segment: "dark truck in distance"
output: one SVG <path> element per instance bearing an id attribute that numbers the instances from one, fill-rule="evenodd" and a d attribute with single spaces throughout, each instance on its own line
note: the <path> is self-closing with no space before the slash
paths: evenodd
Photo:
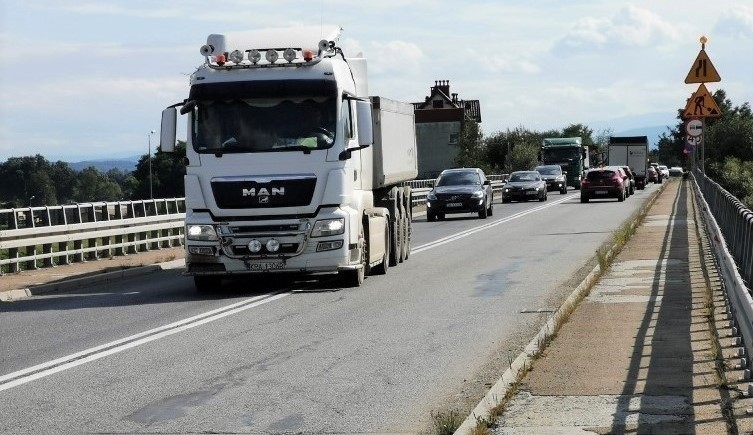
<path id="1" fill-rule="evenodd" d="M 640 190 L 644 189 L 648 181 L 648 174 L 647 170 L 648 160 L 648 140 L 647 136 L 629 136 L 621 137 L 613 136 L 609 138 L 608 155 L 608 165 L 613 166 L 628 166 L 634 174 L 635 182 L 635 187 Z"/>
<path id="2" fill-rule="evenodd" d="M 544 138 L 540 151 L 540 156 L 539 160 L 541 165 L 559 165 L 566 174 L 567 185 L 573 186 L 577 189 L 580 189 L 581 181 L 585 170 L 589 169 L 589 157 L 588 147 L 582 145 L 582 138 L 578 137 L 572 137 L 568 138 Z"/>

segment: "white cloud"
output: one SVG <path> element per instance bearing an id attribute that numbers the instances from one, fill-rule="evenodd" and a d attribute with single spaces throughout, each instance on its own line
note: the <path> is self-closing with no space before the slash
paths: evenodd
<path id="1" fill-rule="evenodd" d="M 595 50 L 609 50 L 636 47 L 647 47 L 659 45 L 678 40 L 681 33 L 669 22 L 650 10 L 639 8 L 633 5 L 628 5 L 620 10 L 617 14 L 610 18 L 585 17 L 578 20 L 571 28 L 569 32 L 556 43 L 552 51 L 557 54 L 564 55 L 581 52 L 589 52 Z"/>
<path id="2" fill-rule="evenodd" d="M 723 36 L 728 36 L 733 38 L 748 39 L 753 39 L 753 7 L 741 5 L 738 8 L 725 10 L 714 27 L 714 33 Z"/>

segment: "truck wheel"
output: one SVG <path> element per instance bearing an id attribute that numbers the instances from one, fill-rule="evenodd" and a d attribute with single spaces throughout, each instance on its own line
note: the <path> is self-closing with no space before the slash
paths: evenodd
<path id="1" fill-rule="evenodd" d="M 212 291 L 217 291 L 221 285 L 222 278 L 218 276 L 193 276 L 194 284 L 197 292 L 202 293 L 208 293 Z"/>
<path id="2" fill-rule="evenodd" d="M 398 198 L 400 213 L 400 245 L 399 260 L 401 263 L 404 262 L 407 257 L 406 254 L 408 247 L 407 248 L 408 240 L 408 228 L 407 230 L 408 223 L 407 210 L 405 202 L 405 191 L 403 187 L 398 188 Z"/>
<path id="3" fill-rule="evenodd" d="M 360 287 L 364 281 L 366 272 L 366 267 L 368 263 L 367 250 L 367 242 L 364 235 L 363 225 L 359 232 L 359 245 L 361 245 L 361 267 L 354 270 L 341 270 L 338 274 L 344 287 Z"/>
<path id="4" fill-rule="evenodd" d="M 402 225 L 399 207 L 395 207 L 395 214 L 390 225 L 391 229 L 391 248 L 389 266 L 393 267 L 398 265 L 400 261 L 400 253 L 402 248 L 401 243 L 401 229 Z"/>
<path id="5" fill-rule="evenodd" d="M 411 251 L 412 231 L 412 209 L 409 208 L 408 211 L 405 222 L 406 222 L 406 235 L 407 233 L 406 242 L 405 259 L 407 260 L 410 256 Z M 409 200 L 409 204 L 411 203 Z"/>
<path id="6" fill-rule="evenodd" d="M 381 264 L 375 266 L 372 270 L 374 274 L 382 275 L 386 274 L 389 267 L 390 249 L 390 230 L 389 224 L 388 220 L 385 224 L 385 238 L 384 243 L 385 251 L 382 260 Z"/>

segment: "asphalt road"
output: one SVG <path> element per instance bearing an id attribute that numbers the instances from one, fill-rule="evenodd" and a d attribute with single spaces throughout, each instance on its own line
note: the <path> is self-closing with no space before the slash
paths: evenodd
<path id="1" fill-rule="evenodd" d="M 340 289 L 334 281 L 287 282 L 253 279 L 226 281 L 221 292 L 210 297 L 196 295 L 192 281 L 173 270 L 71 293 L 38 296 L 0 306 L 0 433 L 118 432 L 149 433 L 416 432 L 429 428 L 432 411 L 470 410 L 546 320 L 547 311 L 554 310 L 593 265 L 595 250 L 611 240 L 612 234 L 637 209 L 657 186 L 652 185 L 621 203 L 609 200 L 580 204 L 575 190 L 566 195 L 550 192 L 548 202 L 496 204 L 493 216 L 483 221 L 471 214 L 451 215 L 444 221 L 429 223 L 421 216 L 414 221 L 413 251 L 408 261 L 384 275 L 368 277 L 360 289 Z"/>

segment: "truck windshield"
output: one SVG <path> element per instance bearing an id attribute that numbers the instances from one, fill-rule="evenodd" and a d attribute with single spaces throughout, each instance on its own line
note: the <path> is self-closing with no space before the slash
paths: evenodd
<path id="1" fill-rule="evenodd" d="M 235 153 L 285 151 L 306 151 L 329 148 L 334 144 L 336 120 L 336 103 L 333 97 L 309 97 L 298 99 L 293 98 L 279 99 L 247 99 L 216 101 L 198 101 L 194 113 L 192 128 L 193 148 L 200 153 Z"/>
<path id="2" fill-rule="evenodd" d="M 547 149 L 542 149 L 542 157 L 545 162 L 563 162 L 576 161 L 580 160 L 581 156 L 579 148 L 551 148 Z"/>

